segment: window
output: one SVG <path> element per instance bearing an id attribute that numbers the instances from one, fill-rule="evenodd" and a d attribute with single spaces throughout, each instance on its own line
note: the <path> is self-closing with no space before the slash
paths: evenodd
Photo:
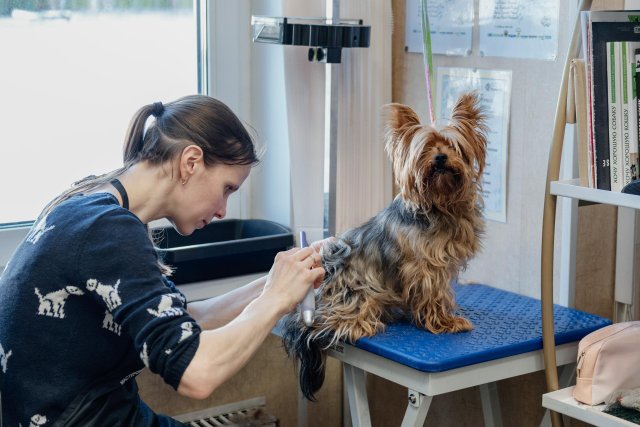
<path id="1" fill-rule="evenodd" d="M 184 95 L 196 93 L 203 84 L 199 79 L 198 34 L 193 1 L 186 0 L 0 0 L 0 147 L 0 225 L 33 220 L 48 201 L 67 188 L 72 182 L 91 174 L 101 174 L 122 166 L 121 149 L 129 121 L 139 107 L 157 101 L 168 102 Z"/>

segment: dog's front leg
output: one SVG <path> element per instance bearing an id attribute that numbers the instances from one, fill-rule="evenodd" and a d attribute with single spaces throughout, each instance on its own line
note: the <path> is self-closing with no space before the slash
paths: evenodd
<path id="1" fill-rule="evenodd" d="M 412 262 L 404 265 L 402 269 L 403 285 L 403 298 L 407 307 L 411 310 L 412 317 L 415 324 L 433 333 L 452 333 L 466 331 L 473 329 L 471 322 L 463 317 L 456 315 L 455 297 L 450 284 L 452 276 L 448 270 L 425 266 L 425 262 Z"/>

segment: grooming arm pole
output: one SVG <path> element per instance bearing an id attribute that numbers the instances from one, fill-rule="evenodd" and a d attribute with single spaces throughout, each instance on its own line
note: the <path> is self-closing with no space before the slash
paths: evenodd
<path id="1" fill-rule="evenodd" d="M 325 77 L 325 159 L 329 163 L 324 165 L 325 181 L 328 185 L 327 209 L 327 224 L 323 224 L 327 234 L 325 237 L 335 236 L 336 230 L 336 198 L 337 160 L 338 112 L 339 106 L 338 102 L 339 86 L 339 63 L 327 63 Z M 339 0 L 327 0 L 326 6 L 327 10 L 327 17 L 331 17 L 333 23 L 340 19 Z"/>

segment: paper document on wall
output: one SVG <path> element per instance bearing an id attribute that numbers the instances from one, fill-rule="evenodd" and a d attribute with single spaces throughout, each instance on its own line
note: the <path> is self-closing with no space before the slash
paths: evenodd
<path id="1" fill-rule="evenodd" d="M 558 42 L 559 0 L 541 0 L 537 1 L 521 0 L 479 0 L 479 48 L 481 56 L 491 56 L 548 60 L 552 61 L 557 59 Z"/>
<path id="2" fill-rule="evenodd" d="M 502 222 L 506 222 L 507 172 L 508 137 L 512 75 L 511 70 L 489 70 L 458 68 L 438 67 L 436 74 L 436 126 L 445 124 L 450 116 L 452 109 L 460 94 L 467 91 L 476 90 L 481 98 L 481 104 L 487 116 L 488 137 L 486 163 L 482 180 L 484 203 L 484 215 L 486 219 Z"/>
<path id="3" fill-rule="evenodd" d="M 429 0 L 427 4 L 433 54 L 460 55 L 470 55 L 472 51 L 472 37 L 474 18 L 474 0 Z M 408 52 L 423 52 L 421 17 L 421 0 L 407 0 L 406 7 L 405 42 Z"/>

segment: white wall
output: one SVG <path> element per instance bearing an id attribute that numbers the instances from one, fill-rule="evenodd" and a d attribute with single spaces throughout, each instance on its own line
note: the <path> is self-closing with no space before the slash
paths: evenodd
<path id="1" fill-rule="evenodd" d="M 247 48 L 251 42 L 250 33 L 250 1 L 230 1 L 213 0 L 208 3 L 208 23 L 210 30 L 210 37 L 208 41 L 209 71 L 209 94 L 228 105 L 245 123 L 250 123 L 251 116 L 250 111 L 250 81 L 251 71 L 250 54 Z M 247 181 L 238 192 L 230 197 L 227 209 L 227 218 L 241 218 L 249 216 L 249 198 L 251 179 Z"/>
<path id="2" fill-rule="evenodd" d="M 478 25 L 474 29 L 473 55 L 466 57 L 450 57 L 434 54 L 434 66 L 461 67 L 512 70 L 512 85 L 510 127 L 508 131 L 507 211 L 507 223 L 487 221 L 483 251 L 469 263 L 468 269 L 463 275 L 464 279 L 489 284 L 496 287 L 535 297 L 540 295 L 540 264 L 543 206 L 548 158 L 563 67 L 575 21 L 577 6 L 575 1 L 560 1 L 558 53 L 556 61 L 547 61 L 492 57 L 480 57 L 478 43 Z M 426 117 L 424 68 L 422 54 L 407 54 L 405 61 L 405 78 L 402 83 L 404 87 L 400 101 L 416 108 L 422 118 Z M 559 300 L 560 286 L 556 280 L 555 301 Z M 556 278 L 559 274 L 559 268 L 554 268 Z M 478 0 L 474 8 L 478 11 Z"/>
<path id="3" fill-rule="evenodd" d="M 292 222 L 289 142 L 285 95 L 284 51 L 282 46 L 263 43 L 252 43 L 249 47 L 251 58 L 251 123 L 258 133 L 258 139 L 264 151 L 261 163 L 252 173 L 249 217 L 260 218 L 272 220 L 290 227 Z M 281 1 L 252 1 L 252 15 L 282 16 Z"/>

